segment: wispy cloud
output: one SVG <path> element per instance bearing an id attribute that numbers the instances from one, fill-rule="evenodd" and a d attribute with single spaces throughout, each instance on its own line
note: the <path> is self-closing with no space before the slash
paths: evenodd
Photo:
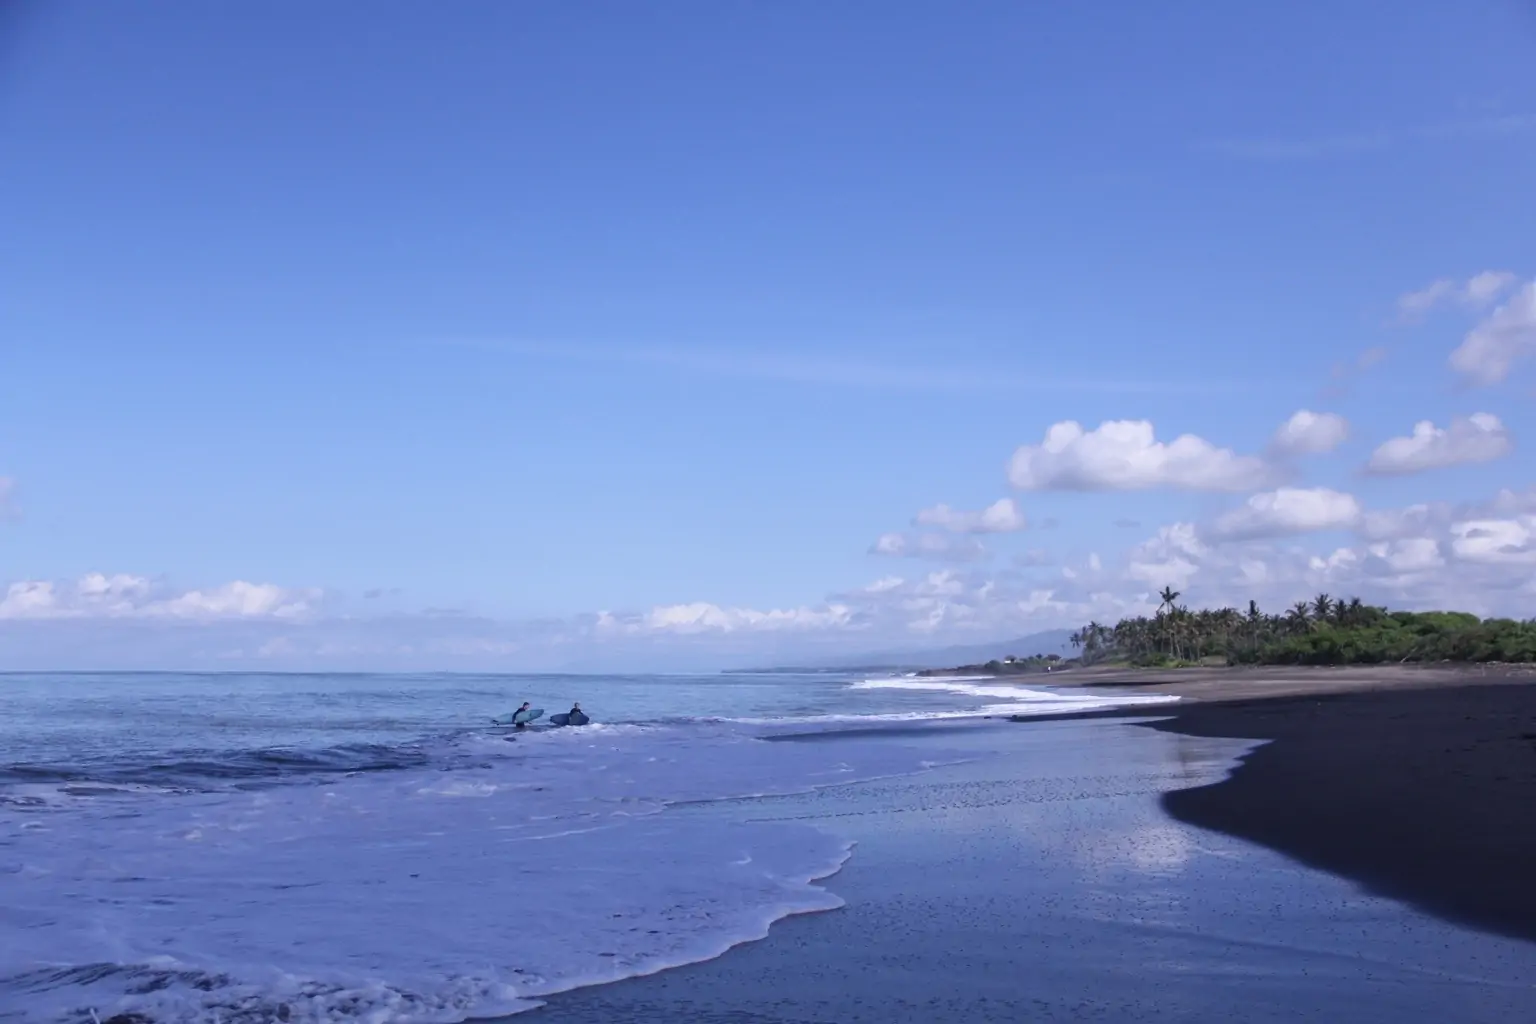
<path id="1" fill-rule="evenodd" d="M 1357 156 L 1417 142 L 1492 139 L 1517 135 L 1536 129 L 1536 114 L 1510 114 L 1469 120 L 1393 128 L 1386 128 L 1347 134 L 1292 138 L 1270 137 L 1231 138 L 1207 141 L 1197 145 L 1198 151 L 1230 158 L 1257 161 L 1304 161 Z"/>
<path id="2" fill-rule="evenodd" d="M 22 580 L 10 583 L 0 594 L 0 620 L 123 619 L 170 621 L 260 620 L 297 621 L 310 616 L 323 593 L 315 589 L 300 590 L 269 584 L 236 580 L 209 588 L 175 591 L 141 575 L 90 573 L 74 581 Z"/>
<path id="3" fill-rule="evenodd" d="M 639 365 L 670 369 L 680 373 L 821 386 L 881 390 L 958 393 L 1005 392 L 1187 393 L 1206 394 L 1245 390 L 1248 382 L 1216 379 L 1122 379 L 1087 376 L 1061 377 L 1045 375 L 1000 373 L 978 368 L 920 366 L 870 361 L 823 359 L 796 353 L 770 353 L 738 349 L 714 351 L 694 348 L 600 345 L 520 340 L 453 338 L 437 340 L 436 344 L 521 357 L 612 366 Z"/>
<path id="4" fill-rule="evenodd" d="M 959 562 L 980 560 L 988 557 L 988 550 L 972 537 L 956 538 L 941 534 L 892 532 L 881 535 L 870 548 L 868 553 L 880 555 Z"/>
<path id="5" fill-rule="evenodd" d="M 1361 376 L 1385 360 L 1389 354 L 1386 346 L 1376 346 L 1365 350 L 1352 360 L 1336 362 L 1331 371 L 1331 383 L 1321 390 L 1320 397 L 1328 402 L 1347 396 L 1352 383 Z"/>
<path id="6" fill-rule="evenodd" d="M 1423 288 L 1400 296 L 1397 302 L 1400 322 L 1413 324 L 1438 307 L 1453 304 L 1472 309 L 1484 308 L 1498 300 L 1519 281 L 1519 274 L 1506 270 L 1487 270 L 1472 276 L 1463 283 L 1449 278 L 1438 279 Z"/>

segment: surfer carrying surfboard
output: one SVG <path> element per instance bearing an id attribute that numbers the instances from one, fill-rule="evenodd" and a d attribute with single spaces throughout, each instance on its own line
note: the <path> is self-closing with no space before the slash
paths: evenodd
<path id="1" fill-rule="evenodd" d="M 517 710 L 509 715 L 502 716 L 490 719 L 493 724 L 502 726 L 511 725 L 518 729 L 523 729 L 534 720 L 542 716 L 542 709 L 532 708 L 529 702 L 525 701 Z"/>

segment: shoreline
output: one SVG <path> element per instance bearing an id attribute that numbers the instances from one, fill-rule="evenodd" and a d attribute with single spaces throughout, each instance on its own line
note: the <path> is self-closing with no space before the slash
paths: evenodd
<path id="1" fill-rule="evenodd" d="M 1044 719 L 1158 717 L 1145 728 L 1191 736 L 1268 740 L 1242 759 L 1223 782 L 1164 794 L 1162 808 L 1179 821 L 1263 845 L 1308 866 L 1351 880 L 1369 892 L 1404 902 L 1450 922 L 1536 943 L 1536 757 L 1536 670 L 1528 666 L 1430 667 L 1388 666 L 1375 668 L 1249 669 L 1224 673 L 1216 668 L 1100 674 L 1091 681 L 1051 680 L 1051 688 L 1131 692 L 1153 689 L 1182 699 L 1154 709 L 1114 708 L 1061 716 L 1016 716 L 1020 724 Z"/>
<path id="2" fill-rule="evenodd" d="M 1480 1024 L 1527 1018 L 1535 1000 L 1536 946 L 1446 923 L 1398 901 L 1362 893 L 1347 879 L 1301 866 L 1276 851 L 1169 818 L 1160 796 L 1223 778 L 1250 744 L 1146 730 L 1123 715 L 1117 722 L 1063 722 L 1037 730 L 1019 730 L 1000 720 L 959 729 L 899 730 L 890 741 L 978 755 L 909 776 L 754 801 L 752 820 L 806 823 L 853 841 L 857 852 L 825 886 L 846 902 L 841 910 L 782 919 L 764 941 L 739 945 L 719 958 L 641 978 L 573 990 L 520 1018 L 540 1024 L 659 1024 L 675 1020 L 874 1024 L 903 1020 L 982 1024 L 1003 1020 L 1224 1020 L 1277 1024 L 1303 1019 L 1345 1019 L 1373 1024 L 1454 1020 Z M 707 816 L 737 812 L 717 805 L 683 810 Z M 886 742 L 883 738 L 842 734 L 842 742 Z"/>

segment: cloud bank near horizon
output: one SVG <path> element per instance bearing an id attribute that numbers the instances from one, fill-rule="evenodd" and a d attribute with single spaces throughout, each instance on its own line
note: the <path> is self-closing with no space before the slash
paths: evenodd
<path id="1" fill-rule="evenodd" d="M 388 669 L 546 670 L 705 669 L 992 640 L 1154 611 L 1163 586 L 1174 587 L 1192 607 L 1243 606 L 1250 598 L 1273 609 L 1322 591 L 1405 608 L 1451 607 L 1485 614 L 1519 614 L 1536 599 L 1536 487 L 1499 492 L 1483 502 L 1365 509 L 1353 496 L 1323 488 L 1265 491 L 1207 523 L 1173 522 L 1121 552 L 1089 555 L 1070 564 L 953 565 L 884 577 L 804 607 L 755 609 L 696 602 L 551 619 L 505 620 L 459 612 L 352 614 L 339 595 L 242 581 L 179 591 L 135 577 L 92 574 L 75 581 L 12 582 L 0 603 L 0 658 L 15 668 L 142 668 L 379 670 Z M 1321 546 L 1297 543 L 1308 534 L 1337 538 Z"/>
<path id="2" fill-rule="evenodd" d="M 1401 435 L 1367 439 L 1340 413 L 1302 408 L 1276 426 L 1259 452 L 1189 433 L 1169 436 L 1148 419 L 1060 420 L 1014 450 L 999 481 L 1019 493 L 976 508 L 936 502 L 904 517 L 910 526 L 879 534 L 867 550 L 883 567 L 871 582 L 791 607 L 743 608 L 703 600 L 556 618 L 516 620 L 445 611 L 379 612 L 323 587 L 238 579 L 193 586 L 126 572 L 92 572 L 74 579 L 17 579 L 0 583 L 0 666 L 23 669 L 112 668 L 588 670 L 738 666 L 996 639 L 1152 612 L 1160 589 L 1172 586 L 1191 607 L 1243 606 L 1251 599 L 1273 609 L 1322 592 L 1405 608 L 1451 607 L 1485 614 L 1524 616 L 1536 600 L 1536 485 L 1525 479 L 1473 501 L 1441 501 L 1434 480 L 1461 467 L 1516 467 L 1519 441 L 1487 400 L 1536 352 L 1536 284 L 1508 271 L 1488 270 L 1464 279 L 1444 278 L 1397 300 L 1405 326 L 1446 311 L 1473 318 L 1447 362 L 1450 378 L 1479 391 L 1475 409 L 1437 422 L 1423 418 Z M 1052 493 L 1117 504 L 1150 493 L 1199 498 L 1203 512 L 1149 528 L 1121 515 L 1115 529 L 1143 531 L 1139 540 L 1121 548 L 1069 553 L 1050 549 L 1051 521 L 1029 505 Z M 1312 483 L 1298 478 L 1340 459 L 1358 482 L 1424 487 L 1433 500 L 1372 506 L 1349 485 Z M 18 527 L 17 480 L 0 475 L 0 529 Z M 1350 371 L 1363 372 L 1380 360 L 1375 355 Z M 1030 536 L 1027 549 L 1005 546 Z"/>

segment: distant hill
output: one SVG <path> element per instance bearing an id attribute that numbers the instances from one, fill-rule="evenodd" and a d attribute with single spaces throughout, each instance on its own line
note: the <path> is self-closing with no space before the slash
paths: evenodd
<path id="1" fill-rule="evenodd" d="M 1040 632 L 1017 638 L 984 643 L 907 650 L 872 652 L 855 655 L 831 656 L 811 664 L 802 663 L 792 666 L 765 666 L 737 671 L 889 669 L 907 669 L 946 668 L 970 664 L 978 664 L 1012 655 L 1021 658 L 1055 653 L 1070 657 L 1073 653 L 1069 639 L 1074 630 L 1063 629 Z"/>

